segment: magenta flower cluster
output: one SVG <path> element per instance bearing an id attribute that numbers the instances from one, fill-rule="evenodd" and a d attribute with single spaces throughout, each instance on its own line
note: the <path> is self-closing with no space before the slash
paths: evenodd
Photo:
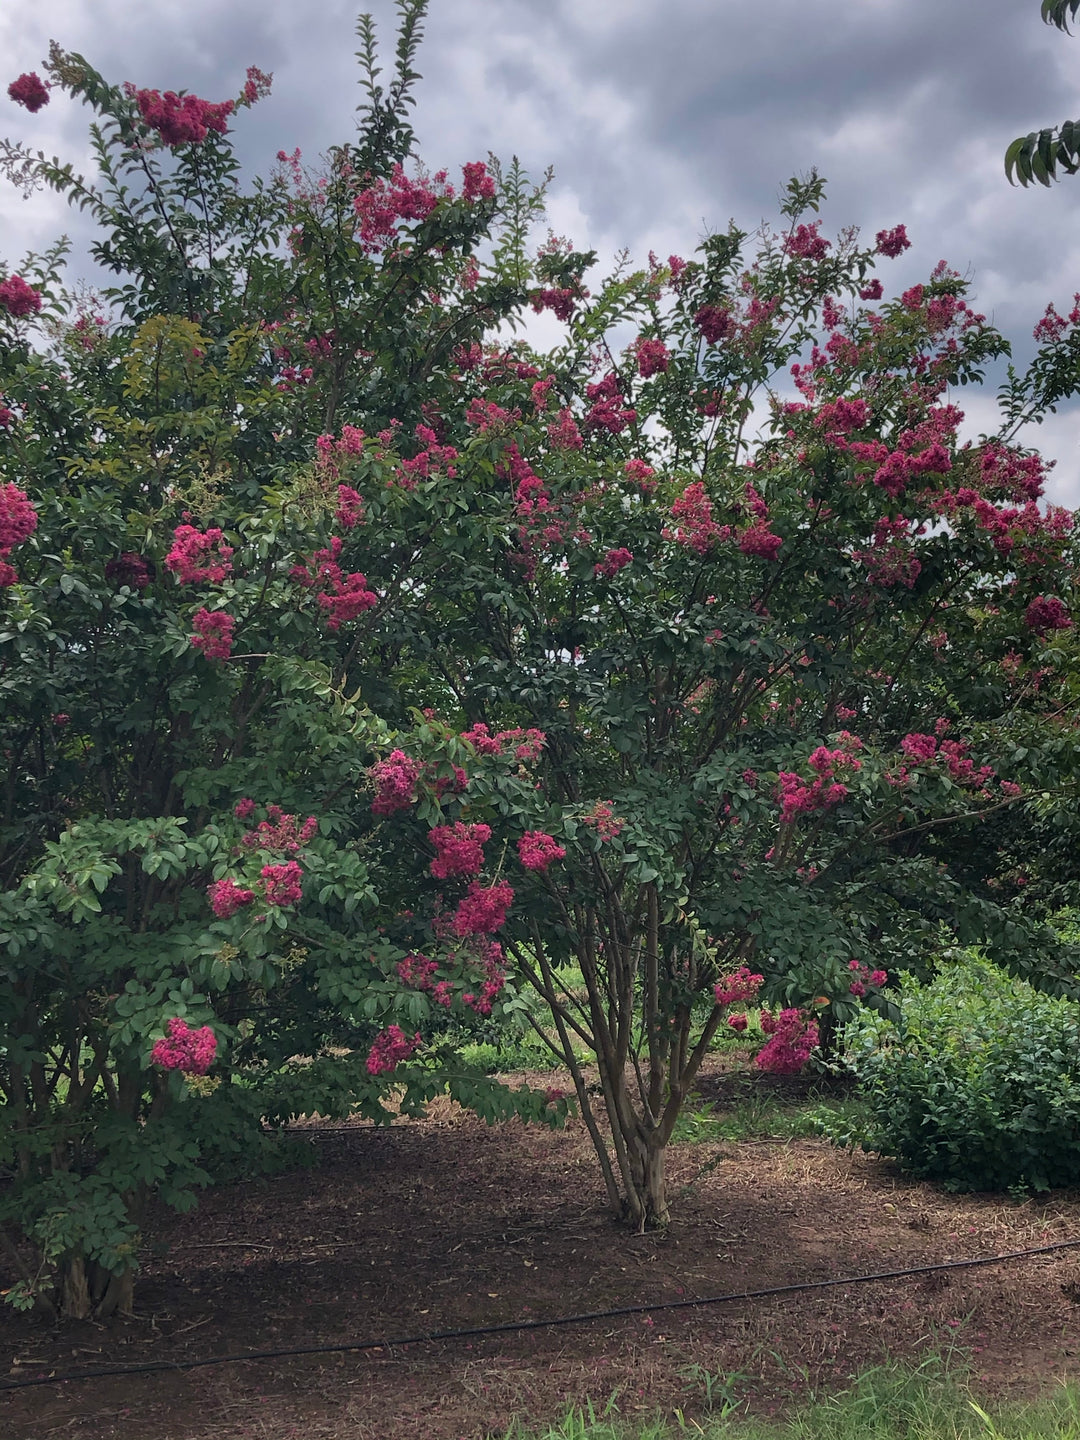
<path id="1" fill-rule="evenodd" d="M 369 1074 L 375 1076 L 391 1073 L 401 1061 L 410 1057 L 423 1042 L 419 1031 L 410 1040 L 396 1023 L 384 1029 L 376 1038 L 372 1045 L 366 1061 L 366 1067 Z"/>
<path id="2" fill-rule="evenodd" d="M 544 873 L 553 862 L 564 859 L 566 854 L 565 847 L 559 845 L 551 835 L 541 831 L 530 830 L 525 832 L 517 842 L 518 855 L 523 868 Z"/>
<path id="3" fill-rule="evenodd" d="M 794 1008 L 785 1008 L 775 1016 L 767 1009 L 761 1010 L 761 1028 L 770 1038 L 754 1060 L 758 1068 L 775 1074 L 794 1074 L 802 1070 L 819 1040 L 819 1029 L 816 1021 Z"/>
<path id="4" fill-rule="evenodd" d="M 127 88 L 135 100 L 143 120 L 151 130 L 156 131 L 165 146 L 174 147 L 190 143 L 203 143 L 210 131 L 224 135 L 227 129 L 226 122 L 235 107 L 232 100 L 216 103 L 207 101 L 192 95 L 181 96 L 168 90 L 164 95 L 155 90 Z"/>
<path id="5" fill-rule="evenodd" d="M 200 650 L 208 659 L 225 660 L 231 656 L 235 618 L 221 611 L 210 611 L 201 607 L 193 616 L 192 622 L 195 633 L 189 638 L 192 648 Z"/>
<path id="6" fill-rule="evenodd" d="M 456 935 L 463 937 L 471 935 L 489 935 L 500 929 L 505 922 L 506 916 L 514 897 L 514 890 L 507 881 L 501 881 L 489 887 L 485 887 L 473 880 L 466 895 L 459 903 L 452 918 L 451 927 Z"/>
<path id="7" fill-rule="evenodd" d="M 45 105 L 49 103 L 49 88 L 34 71 L 22 74 L 7 87 L 9 97 L 32 113 L 36 113 Z"/>
<path id="8" fill-rule="evenodd" d="M 0 486 L 0 589 L 13 585 L 18 578 L 14 567 L 8 563 L 7 558 L 13 548 L 26 540 L 37 529 L 38 519 L 37 512 L 27 495 L 12 482 Z"/>
<path id="9" fill-rule="evenodd" d="M 20 276 L 12 275 L 0 283 L 0 309 L 5 310 L 15 318 L 21 318 L 41 310 L 42 300 L 40 292 L 29 285 Z"/>
<path id="10" fill-rule="evenodd" d="M 444 879 L 457 875 L 473 877 L 481 870 L 484 860 L 483 846 L 491 837 L 491 829 L 486 823 L 470 824 L 458 822 L 451 826 L 438 826 L 430 830 L 428 838 L 436 848 L 436 858 L 430 863 L 430 873 L 437 878 Z"/>
<path id="11" fill-rule="evenodd" d="M 151 1052 L 151 1062 L 166 1070 L 177 1070 L 189 1074 L 204 1075 L 209 1070 L 216 1056 L 217 1041 L 213 1030 L 205 1025 L 193 1031 L 181 1017 L 174 1017 L 166 1023 L 166 1036 L 155 1042 Z"/>
<path id="12" fill-rule="evenodd" d="M 743 965 L 736 970 L 720 978 L 714 986 L 714 994 L 716 1005 L 721 1006 L 743 1003 L 755 997 L 764 981 L 764 975 L 751 972 L 747 966 Z"/>
<path id="13" fill-rule="evenodd" d="M 222 529 L 213 526 L 203 533 L 185 522 L 174 531 L 173 544 L 165 559 L 166 568 L 176 574 L 181 583 L 222 582 L 231 571 L 233 548 L 225 544 Z"/>

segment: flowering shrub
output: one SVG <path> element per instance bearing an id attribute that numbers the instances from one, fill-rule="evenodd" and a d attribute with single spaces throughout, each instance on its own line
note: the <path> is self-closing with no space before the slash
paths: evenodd
<path id="1" fill-rule="evenodd" d="M 514 1015 L 530 985 L 560 1032 L 593 1047 L 601 1089 L 590 1088 L 573 1045 L 560 1043 L 613 1207 L 642 1228 L 667 1219 L 663 1156 L 684 1098 L 748 975 L 776 1023 L 761 1063 L 790 1065 L 864 1005 L 887 1011 L 890 987 L 849 966 L 872 952 L 887 973 L 916 964 L 942 929 L 980 935 L 1011 966 L 1067 979 L 1077 967 L 1006 894 L 985 836 L 1075 783 L 1066 731 L 1077 563 L 1073 516 L 1040 502 L 1046 467 L 1011 440 L 1015 423 L 1069 393 L 1071 320 L 1006 388 L 1001 428 L 981 448 L 959 444 L 954 388 L 977 380 L 1006 343 L 969 305 L 964 279 L 943 265 L 891 300 L 867 281 L 907 240 L 898 226 L 869 247 L 817 218 L 822 182 L 794 181 L 756 252 L 735 228 L 708 236 L 692 254 L 594 279 L 595 257 L 556 237 L 529 252 L 543 197 L 518 168 L 469 163 L 458 186 L 418 162 L 409 121 L 418 0 L 405 0 L 397 76 L 387 90 L 366 70 L 368 106 L 357 138 L 330 150 L 322 173 L 286 152 L 253 195 L 243 193 L 229 131 L 266 87 L 255 74 L 232 106 L 108 85 L 82 58 L 54 51 L 46 68 L 52 102 L 71 95 L 94 109 L 108 164 L 89 192 L 65 166 L 32 159 L 27 174 L 88 206 L 116 280 L 91 309 L 48 254 L 0 295 L 0 440 L 4 813 L 0 820 L 0 1024 L 17 1054 L 50 1056 L 44 1089 L 18 1059 L 0 1113 L 2 1141 L 33 1183 L 0 1196 L 0 1218 L 25 1236 L 64 1236 L 14 1298 L 90 1296 L 83 1313 L 127 1306 L 148 1174 L 182 1205 L 228 1147 L 262 1144 L 262 1123 L 316 1110 L 386 1121 L 385 1087 L 409 1115 L 442 1090 L 487 1115 L 560 1121 L 567 1105 L 472 1074 L 454 1058 L 453 1033 Z M 215 1031 L 232 1084 L 195 1096 L 147 1059 L 166 1019 L 181 1012 Z M 542 354 L 507 336 L 529 303 L 568 320 L 565 342 Z M 54 1158 L 88 1135 L 99 1160 L 79 1176 Z M 40 310 L 49 317 L 49 349 L 27 345 Z M 123 1222 L 93 1220 L 101 1186 Z M 59 1121 L 44 1095 L 71 1096 Z"/>

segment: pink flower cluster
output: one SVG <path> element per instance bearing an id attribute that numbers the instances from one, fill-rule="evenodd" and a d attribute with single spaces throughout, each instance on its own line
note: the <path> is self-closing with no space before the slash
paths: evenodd
<path id="1" fill-rule="evenodd" d="M 599 381 L 586 386 L 586 397 L 591 403 L 583 422 L 588 429 L 603 429 L 614 435 L 620 433 L 637 419 L 636 409 L 626 407 L 617 374 L 610 372 Z"/>
<path id="2" fill-rule="evenodd" d="M 863 998 L 866 994 L 868 985 L 876 990 L 882 988 L 887 982 L 887 972 L 881 969 L 872 969 L 857 959 L 852 959 L 849 963 L 849 970 L 853 977 L 849 985 L 849 992 L 859 998 Z"/>
<path id="3" fill-rule="evenodd" d="M 643 379 L 666 372 L 670 363 L 670 353 L 662 341 L 656 338 L 641 337 L 636 343 L 635 352 L 639 373 Z"/>
<path id="4" fill-rule="evenodd" d="M 486 722 L 477 722 L 469 729 L 462 732 L 460 738 L 470 743 L 478 755 L 502 755 L 512 744 L 515 758 L 523 763 L 538 759 L 546 742 L 545 733 L 535 728 L 523 729 L 519 727 L 491 734 Z"/>
<path id="5" fill-rule="evenodd" d="M 22 74 L 8 86 L 8 96 L 34 114 L 49 102 L 49 88 L 34 71 Z"/>
<path id="6" fill-rule="evenodd" d="M 220 918 L 229 918 L 254 900 L 254 891 L 239 886 L 233 878 L 223 878 L 209 885 L 207 891 L 213 913 Z"/>
<path id="7" fill-rule="evenodd" d="M 1073 622 L 1064 603 L 1057 597 L 1038 596 L 1030 602 L 1025 611 L 1025 624 L 1033 634 L 1044 634 L 1052 631 L 1070 628 Z"/>
<path id="8" fill-rule="evenodd" d="M 358 524 L 363 523 L 365 514 L 363 500 L 355 489 L 345 484 L 338 484 L 338 503 L 335 513 L 335 520 L 345 529 L 352 529 Z"/>
<path id="9" fill-rule="evenodd" d="M 0 589 L 12 585 L 17 581 L 17 574 L 6 558 L 14 547 L 24 542 L 37 529 L 38 519 L 37 512 L 25 493 L 12 482 L 0 486 Z"/>
<path id="10" fill-rule="evenodd" d="M 308 816 L 301 826 L 296 816 L 285 812 L 277 805 L 271 804 L 266 807 L 267 818 L 242 836 L 241 843 L 247 849 L 255 849 L 278 854 L 295 854 L 310 842 L 318 830 L 318 819 L 314 816 Z M 234 807 L 234 813 L 245 822 L 249 819 L 255 808 L 254 800 L 242 800 Z"/>
<path id="11" fill-rule="evenodd" d="M 195 583 L 207 581 L 220 584 L 231 571 L 233 548 L 224 544 L 223 531 L 215 526 L 202 533 L 190 524 L 183 524 L 174 531 L 173 544 L 165 559 L 166 568 L 176 574 L 181 583 Z"/>
<path id="12" fill-rule="evenodd" d="M 797 1008 L 785 1008 L 775 1017 L 766 1009 L 761 1010 L 761 1028 L 770 1039 L 755 1058 L 755 1064 L 763 1070 L 778 1074 L 794 1074 L 802 1070 L 819 1040 L 819 1030 L 816 1020 L 805 1016 Z"/>
<path id="13" fill-rule="evenodd" d="M 328 614 L 327 628 L 333 631 L 339 629 L 342 623 L 352 620 L 378 604 L 378 595 L 367 588 L 367 578 L 360 572 L 344 574 L 338 561 L 344 545 L 340 537 L 333 536 L 329 547 L 315 551 L 309 566 L 299 564 L 292 567 L 291 578 L 318 593 L 318 605 Z"/>
<path id="14" fill-rule="evenodd" d="M 136 552 L 124 552 L 105 563 L 105 578 L 140 592 L 151 584 L 151 572 L 145 558 Z"/>
<path id="15" fill-rule="evenodd" d="M 201 1075 L 206 1074 L 215 1059 L 217 1046 L 216 1037 L 212 1029 L 205 1025 L 193 1031 L 181 1017 L 174 1017 L 166 1023 L 166 1036 L 156 1041 L 151 1052 L 151 1062 L 166 1070 L 178 1070 L 184 1073 Z"/>
<path id="16" fill-rule="evenodd" d="M 814 261 L 823 259 L 832 244 L 818 234 L 821 220 L 807 224 L 800 224 L 790 236 L 786 238 L 784 246 L 786 253 L 792 257 Z"/>
<path id="17" fill-rule="evenodd" d="M 736 329 L 736 322 L 728 308 L 709 305 L 705 305 L 698 309 L 693 318 L 695 325 L 708 345 L 714 345 L 732 336 Z"/>
<path id="18" fill-rule="evenodd" d="M 368 772 L 376 787 L 376 797 L 372 804 L 372 814 L 384 817 L 411 806 L 416 798 L 416 785 L 423 771 L 423 765 L 405 754 L 401 749 L 394 749 L 386 759 L 376 762 Z"/>
<path id="19" fill-rule="evenodd" d="M 41 310 L 42 300 L 40 292 L 29 285 L 19 276 L 12 275 L 0 283 L 0 308 L 17 319 Z"/>
<path id="20" fill-rule="evenodd" d="M 423 423 L 416 425 L 416 435 L 421 445 L 414 457 L 402 461 L 398 469 L 396 479 L 403 489 L 414 490 L 418 482 L 439 474 L 454 479 L 457 473 L 455 463 L 459 457 L 458 449 L 450 445 L 440 445 L 435 431 Z M 479 421 L 478 427 L 482 432 L 495 424 L 508 423 L 518 417 L 516 411 L 511 415 L 492 402 L 473 400 L 467 410 L 467 419 L 472 423 Z M 473 406 L 482 407 L 478 412 Z"/>
<path id="21" fill-rule="evenodd" d="M 582 816 L 582 823 L 594 829 L 601 841 L 607 841 L 617 837 L 625 826 L 625 820 L 615 816 L 612 803 L 602 800 L 597 800 L 591 810 Z"/>
<path id="22" fill-rule="evenodd" d="M 923 566 L 911 547 L 910 522 L 901 517 L 882 517 L 876 522 L 870 549 L 852 551 L 853 558 L 865 566 L 867 579 L 870 584 L 885 588 L 901 585 L 912 588 Z"/>
<path id="23" fill-rule="evenodd" d="M 494 178 L 488 174 L 485 163 L 479 162 L 469 162 L 463 165 L 463 180 L 462 195 L 465 200 L 472 203 L 478 200 L 495 199 L 496 189 Z"/>
<path id="24" fill-rule="evenodd" d="M 671 516 L 677 523 L 674 529 L 664 527 L 663 537 L 691 550 L 699 556 L 704 556 L 717 541 L 730 538 L 732 533 L 732 527 L 718 525 L 713 518 L 713 506 L 702 482 L 694 482 L 672 503 Z"/>
<path id="25" fill-rule="evenodd" d="M 795 772 L 780 771 L 778 797 L 781 805 L 781 823 L 790 823 L 800 814 L 823 810 L 844 800 L 849 793 L 848 787 L 834 779 L 837 769 L 858 771 L 862 764 L 850 751 L 862 744 L 852 735 L 847 742 L 848 748 L 841 747 L 831 751 L 825 746 L 818 746 L 808 758 L 808 764 L 817 777 L 809 784 Z"/>
<path id="26" fill-rule="evenodd" d="M 423 178 L 412 180 L 406 176 L 401 165 L 396 163 L 389 179 L 365 177 L 365 186 L 354 199 L 353 205 L 359 225 L 360 244 L 370 253 L 376 253 L 398 237 L 398 221 L 411 223 L 425 221 L 443 196 L 452 195 L 452 190 L 445 185 L 445 174 L 441 171 L 430 184 Z"/>
<path id="27" fill-rule="evenodd" d="M 745 1002 L 755 997 L 764 981 L 764 975 L 751 972 L 747 966 L 743 965 L 733 972 L 721 977 L 714 986 L 714 997 L 717 1005 L 724 1006 Z"/>
<path id="28" fill-rule="evenodd" d="M 209 611 L 203 607 L 194 613 L 192 621 L 195 633 L 189 638 L 192 648 L 201 650 L 208 659 L 223 660 L 230 658 L 232 647 L 235 618 L 222 611 Z"/>
<path id="29" fill-rule="evenodd" d="M 373 1076 L 391 1073 L 401 1061 L 409 1058 L 422 1044 L 421 1034 L 417 1032 L 410 1040 L 397 1024 L 385 1028 L 376 1038 L 372 1045 L 366 1061 L 366 1067 L 369 1074 Z"/>
<path id="30" fill-rule="evenodd" d="M 554 838 L 545 832 L 532 830 L 525 832 L 517 842 L 518 855 L 524 869 L 543 872 L 555 861 L 564 859 L 566 854 L 565 847 L 559 845 Z"/>
<path id="31" fill-rule="evenodd" d="M 909 758 L 919 763 L 927 763 L 944 760 L 951 777 L 961 784 L 974 787 L 985 786 L 995 773 L 992 767 L 988 765 L 977 768 L 966 752 L 970 748 L 967 742 L 939 739 L 935 736 L 912 731 L 900 740 L 900 749 Z M 948 721 L 938 721 L 938 734 L 943 734 L 948 727 Z"/>
<path id="32" fill-rule="evenodd" d="M 531 294 L 530 299 L 532 307 L 536 313 L 541 313 L 546 309 L 551 310 L 559 320 L 565 322 L 569 320 L 578 299 L 586 297 L 589 292 L 578 289 L 568 288 L 545 288 Z"/>
<path id="33" fill-rule="evenodd" d="M 576 421 L 571 411 L 564 408 L 559 411 L 556 419 L 547 426 L 548 439 L 554 449 L 566 451 L 580 450 L 584 443 Z"/>
<path id="34" fill-rule="evenodd" d="M 298 903 L 302 897 L 302 869 L 296 861 L 289 861 L 280 865 L 268 864 L 262 867 L 260 873 L 265 885 L 265 897 L 267 904 L 282 907 Z"/>
<path id="35" fill-rule="evenodd" d="M 624 546 L 607 550 L 603 561 L 594 565 L 594 574 L 599 578 L 612 578 L 623 568 L 631 563 L 634 557 L 631 551 Z"/>
<path id="36" fill-rule="evenodd" d="M 483 866 L 484 859 L 483 846 L 491 837 L 491 828 L 484 823 L 474 824 L 457 822 L 452 826 L 440 826 L 430 829 L 428 837 L 437 850 L 436 858 L 430 863 L 430 873 L 437 878 L 446 879 L 454 875 L 475 876 Z"/>
<path id="37" fill-rule="evenodd" d="M 506 915 L 514 897 L 514 890 L 505 880 L 485 888 L 474 880 L 470 885 L 467 894 L 459 903 L 455 911 L 452 922 L 453 932 L 459 936 L 492 934 L 505 924 Z"/>
<path id="38" fill-rule="evenodd" d="M 180 96 L 170 90 L 163 95 L 155 90 L 142 89 L 133 93 L 143 120 L 151 129 L 156 131 L 166 146 L 173 147 L 189 143 L 203 143 L 209 131 L 224 135 L 227 129 L 226 119 L 236 108 L 232 100 L 216 103 L 205 101 L 193 95 Z"/>
<path id="39" fill-rule="evenodd" d="M 903 223 L 890 230 L 882 230 L 876 233 L 876 252 L 893 259 L 910 247 L 911 243 L 906 234 L 906 228 Z"/>

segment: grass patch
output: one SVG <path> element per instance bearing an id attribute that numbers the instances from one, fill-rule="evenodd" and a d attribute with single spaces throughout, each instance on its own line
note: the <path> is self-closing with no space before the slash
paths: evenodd
<path id="1" fill-rule="evenodd" d="M 677 1120 L 672 1139 L 678 1143 L 700 1143 L 757 1139 L 796 1139 L 820 1135 L 824 1124 L 854 1123 L 861 1113 L 863 1102 L 856 1096 L 839 1097 L 826 1091 L 812 1091 L 802 1100 L 791 1100 L 767 1092 L 747 1093 L 727 1108 L 720 1108 L 715 1101 L 687 1107 Z"/>
<path id="2" fill-rule="evenodd" d="M 556 1425 L 539 1431 L 519 1426 L 507 1433 L 506 1440 L 671 1440 L 688 1435 L 711 1440 L 1076 1440 L 1080 1435 L 1080 1387 L 1063 1384 L 1034 1400 L 996 1405 L 973 1396 L 962 1375 L 936 1355 L 918 1365 L 886 1364 L 867 1371 L 846 1391 L 827 1397 L 815 1397 L 782 1420 L 746 1416 L 747 1401 L 738 1399 L 713 1376 L 721 1404 L 698 1420 L 677 1407 L 671 1415 L 647 1422 L 625 1420 L 620 1416 L 617 1395 L 605 1406 L 574 1410 Z M 687 1410 L 701 1411 L 701 1404 L 688 1405 Z"/>

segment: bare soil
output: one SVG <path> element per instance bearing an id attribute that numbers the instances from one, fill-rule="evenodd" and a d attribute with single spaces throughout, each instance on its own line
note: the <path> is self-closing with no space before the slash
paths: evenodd
<path id="1" fill-rule="evenodd" d="M 196 1211 L 181 1218 L 162 1208 L 152 1216 L 133 1320 L 55 1327 L 0 1309 L 0 1348 L 12 1381 L 119 1363 L 175 1362 L 255 1350 L 395 1338 L 638 1304 L 688 1299 L 992 1254 L 1080 1236 L 1080 1191 L 1016 1204 L 1001 1196 L 954 1196 L 904 1177 L 892 1163 L 811 1140 L 674 1145 L 669 1162 L 674 1221 L 668 1232 L 637 1236 L 615 1225 L 605 1207 L 596 1164 L 580 1120 L 555 1133 L 514 1122 L 493 1128 L 441 1101 L 424 1121 L 309 1128 L 317 1167 L 209 1191 Z M 970 1358 L 974 1381 L 984 1393 L 1021 1392 L 1078 1372 L 1080 1345 L 1080 1248 L 983 1268 L 499 1335 L 221 1365 L 51 1384 L 0 1393 L 0 1435 L 6 1440 L 238 1440 L 479 1440 L 502 1435 L 516 1417 L 537 1426 L 590 1397 L 599 1407 L 613 1395 L 622 1416 L 675 1410 L 700 1418 L 723 1391 L 766 1413 L 845 1380 L 876 1361 L 953 1348 Z M 714 1072 L 701 1086 L 720 1111 L 750 1081 Z"/>

